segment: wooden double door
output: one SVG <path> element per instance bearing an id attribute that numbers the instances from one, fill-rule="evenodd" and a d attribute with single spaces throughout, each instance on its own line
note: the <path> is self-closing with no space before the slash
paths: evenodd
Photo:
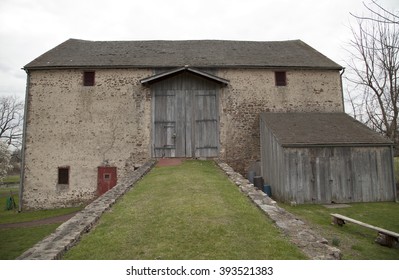
<path id="1" fill-rule="evenodd" d="M 155 157 L 216 157 L 218 154 L 218 102 L 217 89 L 170 89 L 172 90 L 155 91 L 153 96 L 154 100 L 153 107 L 153 152 Z"/>

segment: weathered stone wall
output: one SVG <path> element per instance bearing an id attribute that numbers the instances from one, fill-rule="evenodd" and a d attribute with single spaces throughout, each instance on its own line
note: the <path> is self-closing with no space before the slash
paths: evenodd
<path id="1" fill-rule="evenodd" d="M 24 208 L 47 208 L 68 206 L 95 198 L 97 185 L 97 167 L 108 161 L 110 165 L 117 167 L 118 178 L 122 177 L 137 164 L 145 162 L 150 156 L 150 120 L 151 96 L 149 90 L 141 86 L 139 80 L 150 75 L 152 71 L 148 70 L 115 69 L 111 70 L 96 70 L 94 87 L 83 86 L 83 70 L 31 71 L 29 88 L 27 120 L 25 164 L 25 179 L 23 199 Z M 69 167 L 69 185 L 58 185 L 58 167 Z"/>
<path id="2" fill-rule="evenodd" d="M 217 75 L 230 81 L 229 86 L 220 91 L 220 103 L 220 157 L 240 173 L 246 174 L 248 168 L 251 163 L 260 160 L 259 112 L 343 112 L 343 107 L 340 75 L 338 71 L 318 70 L 287 70 L 287 86 L 275 86 L 274 70 L 260 69 L 227 69 L 218 71 Z"/>
<path id="3" fill-rule="evenodd" d="M 31 71 L 30 78 L 28 102 L 25 164 L 25 179 L 23 199 L 25 208 L 46 208 L 68 206 L 95 198 L 97 185 L 97 167 L 107 161 L 118 168 L 118 178 L 122 177 L 136 165 L 143 163 L 151 157 L 151 89 L 141 85 L 139 81 L 153 74 L 153 69 L 93 69 L 96 73 L 94 87 L 83 87 L 83 70 L 55 70 L 51 71 L 39 70 Z M 328 112 L 343 111 L 340 77 L 338 71 L 292 70 L 287 71 L 287 86 L 275 87 L 274 71 L 265 69 L 221 69 L 214 74 L 231 81 L 228 86 L 220 90 L 219 101 L 220 127 L 220 157 L 238 171 L 245 174 L 252 161 L 260 160 L 259 113 L 266 111 L 323 111 Z M 58 167 L 69 167 L 69 185 L 57 185 Z"/>

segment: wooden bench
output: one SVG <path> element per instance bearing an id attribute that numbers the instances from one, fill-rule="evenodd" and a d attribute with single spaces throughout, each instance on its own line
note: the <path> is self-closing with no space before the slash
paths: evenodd
<path id="1" fill-rule="evenodd" d="M 393 232 L 385 229 L 370 225 L 354 219 L 338 214 L 330 214 L 333 218 L 333 223 L 337 225 L 342 226 L 346 223 L 344 222 L 349 222 L 371 229 L 377 231 L 378 233 L 377 239 L 375 241 L 380 244 L 384 246 L 393 247 L 399 240 L 399 233 Z"/>

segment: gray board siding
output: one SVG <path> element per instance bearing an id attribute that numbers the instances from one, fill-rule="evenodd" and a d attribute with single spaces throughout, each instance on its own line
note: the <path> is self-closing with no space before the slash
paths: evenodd
<path id="1" fill-rule="evenodd" d="M 155 83 L 151 87 L 153 98 L 153 157 L 217 157 L 219 149 L 219 126 L 218 103 L 218 93 L 219 85 L 215 83 L 189 73 L 183 73 L 172 78 Z"/>
<path id="2" fill-rule="evenodd" d="M 284 201 L 295 201 L 298 203 L 339 203 L 360 202 L 395 201 L 390 165 L 391 159 L 390 149 L 386 147 L 376 147 L 372 148 L 358 147 L 325 147 L 323 148 L 288 148 L 284 149 L 284 169 L 286 173 L 283 179 L 286 191 L 282 196 Z"/>
<path id="3" fill-rule="evenodd" d="M 242 41 L 208 40 L 168 41 L 92 41 L 69 39 L 30 62 L 24 68 L 28 70 L 39 69 L 64 68 L 120 68 L 129 67 L 133 68 L 180 67 L 187 65 L 191 67 L 207 67 L 228 68 L 232 67 L 249 68 L 289 68 L 322 69 L 341 70 L 342 67 L 300 40 L 267 42 L 268 41 Z"/>
<path id="4" fill-rule="evenodd" d="M 261 171 L 266 183 L 271 185 L 273 196 L 280 201 L 302 203 L 333 203 L 391 201 L 395 200 L 392 171 L 392 155 L 390 146 L 371 146 L 367 147 L 354 145 L 342 147 L 338 146 L 303 147 L 283 147 L 275 136 L 270 128 L 265 124 L 265 120 L 261 117 Z"/>
<path id="5" fill-rule="evenodd" d="M 264 179 L 265 184 L 269 184 L 272 188 L 272 193 L 274 197 L 281 199 L 284 201 L 290 201 L 284 197 L 290 192 L 284 188 L 287 187 L 284 180 L 285 173 L 284 156 L 284 150 L 278 143 L 268 127 L 265 124 L 263 119 L 261 117 L 260 122 L 260 126 L 261 166 L 261 174 Z"/>

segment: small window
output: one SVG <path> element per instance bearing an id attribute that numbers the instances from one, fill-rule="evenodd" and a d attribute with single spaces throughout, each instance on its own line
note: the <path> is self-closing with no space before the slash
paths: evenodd
<path id="1" fill-rule="evenodd" d="M 110 181 L 111 175 L 112 174 L 106 173 L 104 175 L 104 181 Z"/>
<path id="2" fill-rule="evenodd" d="M 83 82 L 84 86 L 94 86 L 95 78 L 95 72 L 93 71 L 85 71 L 83 74 Z"/>
<path id="3" fill-rule="evenodd" d="M 58 170 L 58 184 L 69 184 L 69 167 L 59 167 Z"/>
<path id="4" fill-rule="evenodd" d="M 286 72 L 284 71 L 278 71 L 276 72 L 275 73 L 275 82 L 276 86 L 286 86 L 287 84 L 286 76 Z"/>

